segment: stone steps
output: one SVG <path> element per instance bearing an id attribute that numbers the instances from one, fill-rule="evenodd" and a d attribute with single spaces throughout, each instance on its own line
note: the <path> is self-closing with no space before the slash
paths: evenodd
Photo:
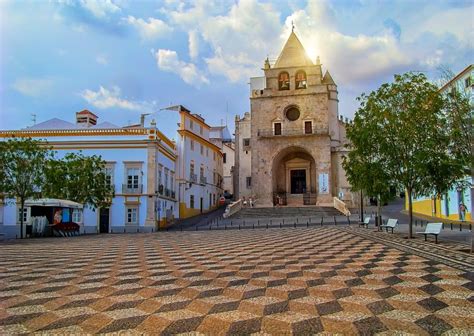
<path id="1" fill-rule="evenodd" d="M 318 207 L 285 207 L 253 208 L 244 208 L 235 214 L 230 217 L 233 219 L 260 218 L 281 218 L 304 217 L 322 217 L 341 216 L 342 214 L 337 209 L 330 207 Z"/>

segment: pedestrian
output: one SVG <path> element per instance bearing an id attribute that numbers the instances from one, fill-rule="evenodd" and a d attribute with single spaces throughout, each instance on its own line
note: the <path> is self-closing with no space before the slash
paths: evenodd
<path id="1" fill-rule="evenodd" d="M 459 216 L 461 221 L 465 221 L 466 206 L 461 202 L 459 205 Z"/>
<path id="2" fill-rule="evenodd" d="M 249 197 L 249 204 L 250 208 L 253 208 L 253 201 L 252 197 Z"/>
<path id="3" fill-rule="evenodd" d="M 244 207 L 247 206 L 247 201 L 245 197 L 245 195 L 242 199 L 242 203 Z"/>

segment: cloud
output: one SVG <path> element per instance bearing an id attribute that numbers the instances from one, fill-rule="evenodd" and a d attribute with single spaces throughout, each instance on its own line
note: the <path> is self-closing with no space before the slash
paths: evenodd
<path id="1" fill-rule="evenodd" d="M 139 34 L 143 40 L 151 40 L 160 38 L 164 37 L 172 32 L 173 28 L 168 25 L 163 21 L 159 19 L 153 18 L 148 18 L 148 22 L 140 18 L 136 18 L 133 16 L 129 16 L 126 18 L 122 18 L 125 22 L 136 28 Z"/>
<path id="2" fill-rule="evenodd" d="M 131 100 L 126 99 L 121 97 L 121 89 L 116 86 L 112 86 L 111 89 L 107 89 L 102 86 L 100 86 L 98 91 L 94 91 L 87 89 L 80 93 L 82 98 L 86 100 L 89 104 L 100 109 L 117 108 L 129 110 L 134 110 L 139 111 L 148 110 L 150 104 L 143 102 L 139 102 Z"/>
<path id="3" fill-rule="evenodd" d="M 173 50 L 160 49 L 155 53 L 153 50 L 152 52 L 157 62 L 158 68 L 164 71 L 175 73 L 179 75 L 183 80 L 185 82 L 192 85 L 199 86 L 204 83 L 205 84 L 209 83 L 208 79 L 203 75 L 201 73 L 193 63 L 187 63 L 183 61 L 179 60 L 178 54 Z"/>
<path id="4" fill-rule="evenodd" d="M 199 53 L 199 33 L 195 30 L 191 30 L 188 34 L 188 46 L 190 58 L 194 60 L 198 57 Z"/>
<path id="5" fill-rule="evenodd" d="M 121 8 L 115 4 L 112 0 L 81 0 L 76 2 L 80 6 L 88 11 L 98 18 L 103 18 L 111 14 L 116 13 L 121 11 Z"/>
<path id="6" fill-rule="evenodd" d="M 106 56 L 101 54 L 100 54 L 96 56 L 96 62 L 99 64 L 104 65 L 108 65 L 108 60 Z"/>
<path id="7" fill-rule="evenodd" d="M 38 97 L 49 92 L 53 86 L 53 80 L 45 78 L 19 78 L 12 84 L 12 88 L 24 95 L 32 97 Z"/>

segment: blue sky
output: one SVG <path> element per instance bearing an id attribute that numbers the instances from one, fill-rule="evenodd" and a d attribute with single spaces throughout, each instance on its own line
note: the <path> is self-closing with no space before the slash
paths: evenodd
<path id="1" fill-rule="evenodd" d="M 324 69 L 328 69 L 338 85 L 340 102 L 339 113 L 351 118 L 357 107 L 355 98 L 363 92 L 371 91 L 392 78 L 393 74 L 411 70 L 424 71 L 432 79 L 437 79 L 439 66 L 445 66 L 457 73 L 473 61 L 472 51 L 474 12 L 472 1 L 303 1 L 209 0 L 183 1 L 79 0 L 21 1 L 1 0 L 0 5 L 0 129 L 18 129 L 32 125 L 31 115 L 36 114 L 37 123 L 55 117 L 73 121 L 75 112 L 87 108 L 99 115 L 99 121 L 109 121 L 119 125 L 138 122 L 140 114 L 152 112 L 160 128 L 165 129 L 171 125 L 160 124 L 160 114 L 159 109 L 170 104 L 183 104 L 196 113 L 202 114 L 210 124 L 217 125 L 226 120 L 232 130 L 234 117 L 249 110 L 249 77 L 260 76 L 264 59 L 277 57 L 291 29 L 291 22 L 295 22 L 295 30 L 313 59 L 319 56 Z"/>

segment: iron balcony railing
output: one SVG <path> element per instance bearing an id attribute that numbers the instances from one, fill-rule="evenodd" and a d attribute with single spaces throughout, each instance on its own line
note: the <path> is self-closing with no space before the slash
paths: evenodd
<path id="1" fill-rule="evenodd" d="M 276 130 L 272 128 L 264 129 L 258 129 L 257 136 L 262 138 L 269 137 L 280 137 L 297 136 L 320 135 L 324 135 L 328 134 L 328 127 L 317 127 L 313 126 L 311 129 L 299 127 L 297 128 L 286 128 L 282 127 L 280 131 Z"/>
<path id="2" fill-rule="evenodd" d="M 200 184 L 206 184 L 207 182 L 207 178 L 204 176 L 200 176 Z"/>
<path id="3" fill-rule="evenodd" d="M 170 197 L 171 191 L 170 189 L 166 188 L 165 189 L 165 195 L 166 197 Z"/>
<path id="4" fill-rule="evenodd" d="M 141 184 L 123 184 L 122 187 L 122 193 L 125 194 L 141 194 L 143 190 L 143 185 Z"/>
<path id="5" fill-rule="evenodd" d="M 189 177 L 191 182 L 196 183 L 197 183 L 197 175 L 192 173 L 190 173 L 190 177 Z"/>

